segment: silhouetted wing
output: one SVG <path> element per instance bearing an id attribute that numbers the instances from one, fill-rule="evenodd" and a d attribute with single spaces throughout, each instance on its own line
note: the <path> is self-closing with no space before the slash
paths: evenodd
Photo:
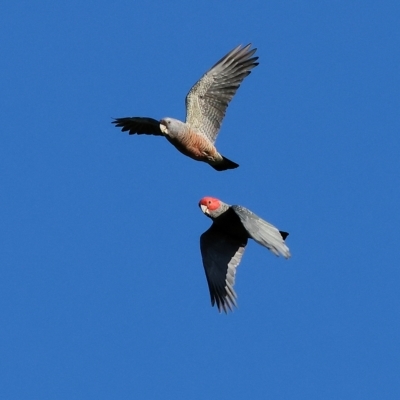
<path id="1" fill-rule="evenodd" d="M 157 135 L 161 136 L 163 135 L 160 129 L 160 122 L 154 119 L 145 117 L 127 117 L 123 118 L 118 118 L 111 122 L 117 127 L 121 127 L 122 132 L 129 131 L 129 134 L 139 134 Z"/>
<path id="2" fill-rule="evenodd" d="M 250 237 L 260 244 L 266 247 L 278 256 L 281 254 L 286 258 L 290 258 L 290 252 L 283 239 L 289 234 L 286 232 L 281 232 L 273 225 L 262 219 L 246 208 L 238 205 L 233 205 L 231 207 L 239 217 L 243 225 L 247 231 Z"/>
<path id="3" fill-rule="evenodd" d="M 244 78 L 250 74 L 251 70 L 258 65 L 257 61 L 258 57 L 252 57 L 256 50 L 255 48 L 250 50 L 251 44 L 244 47 L 240 45 L 227 54 L 210 69 L 190 90 L 186 98 L 186 122 L 197 131 L 202 133 L 214 144 L 229 103 L 232 99 Z"/>
<path id="4" fill-rule="evenodd" d="M 236 269 L 240 262 L 248 239 L 241 240 L 230 236 L 218 230 L 214 224 L 200 236 L 200 246 L 202 258 L 210 293 L 212 306 L 216 303 L 219 311 L 223 310 L 226 313 L 236 305 L 236 294 L 233 288 L 235 280 Z"/>

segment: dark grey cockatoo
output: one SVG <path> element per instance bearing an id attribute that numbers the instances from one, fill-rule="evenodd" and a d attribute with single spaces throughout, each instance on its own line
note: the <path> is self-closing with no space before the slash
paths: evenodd
<path id="1" fill-rule="evenodd" d="M 257 61 L 258 57 L 252 57 L 257 49 L 250 49 L 251 44 L 244 47 L 240 45 L 231 51 L 213 66 L 190 90 L 186 98 L 186 122 L 167 117 L 158 121 L 154 119 L 145 117 L 134 117 L 118 118 L 111 122 L 117 127 L 122 127 L 122 131 L 129 131 L 129 134 L 144 134 L 164 136 L 183 154 L 195 160 L 206 162 L 218 171 L 236 168 L 239 165 L 222 156 L 217 150 L 214 145 L 229 103 L 232 99 L 244 78 L 250 74 L 252 69 L 258 65 Z"/>
<path id="2" fill-rule="evenodd" d="M 204 214 L 213 220 L 211 227 L 200 236 L 200 246 L 202 258 L 210 293 L 212 306 L 216 303 L 219 311 L 223 310 L 226 313 L 236 305 L 236 294 L 233 288 L 235 281 L 236 269 L 240 262 L 246 245 L 249 238 L 266 247 L 276 255 L 283 255 L 286 259 L 290 257 L 289 249 L 284 242 L 289 233 L 281 231 L 246 208 L 238 205 L 229 205 L 215 198 L 205 197 L 199 201 L 199 205 Z"/>

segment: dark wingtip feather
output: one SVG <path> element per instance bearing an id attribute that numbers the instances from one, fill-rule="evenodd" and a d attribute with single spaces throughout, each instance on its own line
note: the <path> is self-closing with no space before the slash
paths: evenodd
<path id="1" fill-rule="evenodd" d="M 110 122 L 113 124 L 118 127 L 120 125 L 118 125 L 120 122 L 120 118 L 112 118 L 114 119 Z"/>
<path id="2" fill-rule="evenodd" d="M 279 231 L 284 241 L 286 239 L 289 234 L 288 232 L 280 231 Z"/>
<path id="3" fill-rule="evenodd" d="M 115 118 L 111 123 L 118 127 L 122 128 L 121 131 L 124 132 L 128 131 L 130 135 L 136 134 L 140 135 L 141 134 L 155 135 L 162 136 L 162 133 L 159 126 L 159 121 L 152 118 L 144 117 L 124 117 L 122 118 Z"/>

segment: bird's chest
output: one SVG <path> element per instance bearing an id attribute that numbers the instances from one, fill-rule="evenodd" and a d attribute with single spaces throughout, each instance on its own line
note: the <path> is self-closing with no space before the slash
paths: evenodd
<path id="1" fill-rule="evenodd" d="M 176 149 L 185 155 L 194 159 L 199 160 L 206 160 L 204 159 L 214 160 L 216 155 L 216 151 L 213 145 L 200 135 L 190 131 L 183 135 L 172 137 L 166 136 L 167 140 L 176 147 Z"/>

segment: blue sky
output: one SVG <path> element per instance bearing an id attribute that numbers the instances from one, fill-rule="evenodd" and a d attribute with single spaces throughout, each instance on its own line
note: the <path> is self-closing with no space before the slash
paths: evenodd
<path id="1" fill-rule="evenodd" d="M 77 2 L 6 1 L 0 14 L 1 74 L 0 217 L 2 221 L 0 263 L 0 398 L 5 399 L 268 399 L 400 399 L 400 257 L 399 244 L 400 65 L 399 4 L 393 1 L 296 2 L 292 1 L 168 2 Z M 137 116 L 185 118 L 184 101 L 187 92 L 202 74 L 234 46 L 251 42 L 257 48 L 260 64 L 244 82 L 229 107 L 217 144 L 223 155 L 239 163 L 241 168 L 221 173 L 181 155 L 163 138 L 126 135 L 111 125 L 112 117 Z M 290 234 L 287 241 L 293 255 L 289 261 L 277 257 L 250 241 L 237 274 L 238 310 L 226 316 L 211 307 L 199 249 L 199 237 L 210 225 L 196 204 L 208 194 L 231 204 L 242 204 Z"/>

